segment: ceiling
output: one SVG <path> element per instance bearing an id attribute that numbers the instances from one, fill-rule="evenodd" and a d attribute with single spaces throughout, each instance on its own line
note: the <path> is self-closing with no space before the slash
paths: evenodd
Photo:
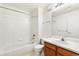
<path id="1" fill-rule="evenodd" d="M 44 3 L 2 3 L 2 5 L 8 6 L 14 8 L 25 11 L 28 11 L 37 10 L 37 9 L 39 5 L 45 6 L 49 5 L 46 3 L 42 4 Z"/>

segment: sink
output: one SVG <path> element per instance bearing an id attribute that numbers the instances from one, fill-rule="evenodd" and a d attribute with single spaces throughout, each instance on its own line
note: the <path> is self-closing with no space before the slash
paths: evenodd
<path id="1" fill-rule="evenodd" d="M 67 37 L 68 38 L 64 38 L 65 40 L 68 44 L 72 44 L 79 45 L 79 39 Z"/>
<path id="2" fill-rule="evenodd" d="M 62 41 L 60 40 L 62 39 L 51 39 L 51 41 L 56 42 L 62 44 L 68 44 L 70 42 Z"/>
<path id="3" fill-rule="evenodd" d="M 79 41 L 76 41 L 79 39 L 75 40 L 75 38 L 66 37 L 66 39 L 65 37 L 63 42 L 61 39 L 51 38 L 49 38 L 49 40 L 54 42 L 57 43 L 64 45 L 62 44 L 67 45 L 69 44 L 70 46 L 70 44 L 75 45 L 79 45 Z"/>
<path id="4" fill-rule="evenodd" d="M 69 41 L 65 41 L 69 44 L 79 45 L 79 42 Z"/>
<path id="5" fill-rule="evenodd" d="M 68 42 L 64 41 L 58 41 L 63 44 L 68 44 Z"/>

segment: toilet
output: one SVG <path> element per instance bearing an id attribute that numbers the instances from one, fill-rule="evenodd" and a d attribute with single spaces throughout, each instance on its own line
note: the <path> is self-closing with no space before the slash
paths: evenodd
<path id="1" fill-rule="evenodd" d="M 42 50 L 44 46 L 45 45 L 37 44 L 39 45 L 35 45 L 35 54 L 38 56 L 40 56 L 42 52 Z"/>

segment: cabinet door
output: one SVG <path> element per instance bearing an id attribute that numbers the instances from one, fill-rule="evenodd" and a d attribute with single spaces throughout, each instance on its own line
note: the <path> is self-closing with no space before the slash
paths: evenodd
<path id="1" fill-rule="evenodd" d="M 56 52 L 51 49 L 50 50 L 50 56 L 56 56 Z"/>
<path id="2" fill-rule="evenodd" d="M 56 46 L 52 44 L 45 42 L 44 51 L 45 56 L 55 56 L 56 54 Z"/>
<path id="3" fill-rule="evenodd" d="M 47 56 L 55 56 L 56 55 L 55 51 L 54 51 L 51 49 L 47 47 L 45 47 L 44 50 L 44 55 Z"/>
<path id="4" fill-rule="evenodd" d="M 47 50 L 45 46 L 44 47 L 44 53 L 45 57 L 47 54 L 46 50 Z"/>
<path id="5" fill-rule="evenodd" d="M 57 56 L 63 56 L 61 54 L 57 53 Z"/>
<path id="6" fill-rule="evenodd" d="M 59 53 L 64 56 L 79 56 L 79 55 L 75 53 L 62 48 L 58 48 L 57 53 Z"/>
<path id="7" fill-rule="evenodd" d="M 44 49 L 44 54 L 45 56 L 49 56 L 50 54 L 50 49 L 49 48 L 45 46 Z"/>

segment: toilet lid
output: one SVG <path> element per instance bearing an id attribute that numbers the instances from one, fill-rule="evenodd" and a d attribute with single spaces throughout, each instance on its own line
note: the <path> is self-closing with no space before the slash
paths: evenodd
<path id="1" fill-rule="evenodd" d="M 35 47 L 36 49 L 43 48 L 45 46 L 43 45 L 36 45 Z"/>

